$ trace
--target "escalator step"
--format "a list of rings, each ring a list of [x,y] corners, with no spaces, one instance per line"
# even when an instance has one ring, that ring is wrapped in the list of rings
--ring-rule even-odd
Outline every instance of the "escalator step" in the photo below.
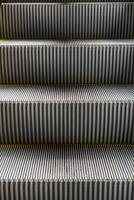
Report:
[[[0,145],[1,154],[0,177],[0,191],[1,189],[0,198],[1,200],[16,199],[32,199],[39,200],[37,199],[64,200],[70,199],[81,200],[81,199],[86,200],[90,199],[95,200],[99,199],[102,200],[133,200],[133,194],[134,181],[133,176],[133,154],[134,150],[133,146],[121,145],[123,146],[110,146],[106,145],[102,146],[101,145],[87,146],[80,145],[64,146],[34,145]]]
[[[97,86],[93,85],[69,86],[26,86],[0,85],[0,116],[1,120],[0,139],[0,143],[12,144],[27,143],[51,143],[55,144],[78,143],[101,144],[99,143],[134,144],[134,139],[134,86],[128,85],[116,86]]]

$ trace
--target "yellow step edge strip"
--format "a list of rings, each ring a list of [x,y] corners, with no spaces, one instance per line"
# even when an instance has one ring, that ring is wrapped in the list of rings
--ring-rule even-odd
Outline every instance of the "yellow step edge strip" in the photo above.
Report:
[[[6,41],[7,40],[1,39],[0,38],[0,43],[2,43]]]

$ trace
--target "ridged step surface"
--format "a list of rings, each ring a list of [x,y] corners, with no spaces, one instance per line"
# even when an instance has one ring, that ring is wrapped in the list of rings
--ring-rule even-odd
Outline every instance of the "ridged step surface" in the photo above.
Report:
[[[134,86],[127,85],[121,86],[68,86],[22,86],[0,85],[0,117],[1,121],[0,134],[0,143],[62,143],[111,143],[134,143]]]
[[[134,40],[121,40],[117,41],[111,40],[101,41],[86,41],[21,41],[0,41],[0,84],[36,84],[40,83],[53,84],[57,83],[60,84],[81,84],[134,84]]]
[[[72,146],[47,146],[41,145],[37,146],[27,145],[18,145],[12,146],[0,145],[1,154],[0,177],[0,188],[1,192],[0,194],[1,200],[16,199],[24,199],[29,200],[36,199],[65,200],[69,199],[82,200],[80,199],[86,200],[90,199],[95,200],[133,200],[133,191],[134,181],[133,177],[134,173],[133,168],[133,160],[134,146],[82,146],[78,145]]]
[[[0,30],[0,38],[5,39],[69,39],[128,39],[132,39],[134,35],[134,2],[115,2],[113,3],[109,2],[93,3],[88,3],[70,3],[66,4],[62,3],[5,3],[1,5],[0,10],[1,21]]]

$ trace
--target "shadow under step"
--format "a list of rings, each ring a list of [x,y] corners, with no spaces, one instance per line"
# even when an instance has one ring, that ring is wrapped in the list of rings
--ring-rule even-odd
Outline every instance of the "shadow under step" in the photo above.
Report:
[[[74,143],[112,143],[121,144],[134,143],[134,86],[129,85],[117,86],[91,86],[87,85],[79,86],[24,86],[0,85],[0,117],[1,121],[0,134],[0,143],[12,144],[13,143],[55,143],[59,144]]]
[[[0,8],[1,10],[0,16],[1,16],[0,38],[5,39],[132,39],[134,36],[134,6],[133,2],[103,2],[99,3],[89,2],[81,3],[78,2],[74,3],[3,3]]]
[[[53,40],[45,41],[5,41],[0,41],[0,84],[66,84],[134,84],[134,40],[85,40],[57,41]]]
[[[1,152],[0,181],[0,194],[1,200],[26,199],[33,199],[68,200],[74,199],[81,200],[81,199],[86,200],[90,199],[94,200],[98,199],[103,200],[111,199],[112,200],[133,200],[133,187],[134,183],[133,178],[133,146],[106,146],[108,145],[100,146],[83,146],[79,145],[69,146],[62,146],[28,145],[1,145],[0,148]]]
[[[32,3],[32,2],[39,3],[37,2],[42,3],[46,3],[44,2],[53,3],[58,3],[56,2],[61,3],[68,3],[81,2],[85,2],[83,3],[88,2],[96,2],[94,3],[99,2],[97,3],[104,2],[109,2],[107,3],[112,2],[133,2],[133,0],[1,0],[1,2],[6,3],[20,3],[18,2],[23,3],[29,3],[27,2]]]

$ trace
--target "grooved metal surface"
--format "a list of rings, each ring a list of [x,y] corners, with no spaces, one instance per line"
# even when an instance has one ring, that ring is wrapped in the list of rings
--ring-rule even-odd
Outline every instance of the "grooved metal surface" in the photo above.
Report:
[[[133,200],[133,192],[134,182],[129,180],[123,181],[104,181],[100,180],[80,182],[76,182],[70,181],[62,182],[52,181],[54,182],[36,181],[30,181],[28,182],[24,180],[23,181],[19,181],[9,182],[11,181],[0,182],[1,192],[1,200],[18,199],[24,199],[28,200],[32,199],[36,200],[40,199],[59,200],[73,200],[71,199],[78,200],[90,200],[88,199],[95,200],[108,200],[106,199],[115,200]]]
[[[63,86],[42,86],[24,85],[19,86],[15,85],[14,86],[10,85],[1,85],[0,88],[0,102],[4,101],[9,102],[45,102],[43,101],[50,102],[67,102],[71,103],[76,102],[106,102],[104,101],[111,102],[133,102],[134,100],[134,86],[132,85],[121,85],[123,86],[115,85],[111,86],[105,85],[100,86],[92,85],[80,85],[72,86],[74,85],[67,86],[61,85]]]
[[[0,84],[40,84],[44,83],[49,84],[116,84],[134,84],[134,40],[122,40],[116,41],[111,41],[65,41],[61,42],[55,41],[6,41],[0,42]]]
[[[1,17],[1,25],[0,38],[5,39],[5,38],[10,39],[126,39],[132,39],[134,35],[134,4],[130,2],[103,3],[99,3],[71,3],[67,4],[51,3],[16,3],[2,4],[0,13]]]
[[[46,146],[42,145],[38,146],[29,145],[9,146],[4,145],[0,147],[1,151],[0,184],[1,193],[0,194],[1,200],[7,200],[9,197],[19,199],[47,199],[54,200],[58,199],[62,200],[73,199],[79,199],[105,200],[109,199],[114,200],[133,200],[133,188],[134,184],[133,177],[133,153],[134,151],[133,146],[79,146],[81,145],[59,147],[53,146]]]
[[[72,0],[1,0],[0,7],[0,40],[0,159],[0,200],[45,200],[134,200],[134,194],[134,74],[134,1],[125,0]],[[14,41],[3,41],[8,38]],[[48,41],[43,39],[57,39]]]
[[[117,146],[111,145],[75,145],[67,146],[45,145],[1,145],[0,147],[1,153],[0,180],[5,180],[9,181],[18,180],[22,180],[29,181],[27,180],[62,181],[77,181],[100,180],[133,180],[133,156],[134,150],[133,146],[125,145]]]
[[[0,138],[0,143],[13,144],[18,143],[52,143],[57,144],[70,143],[91,143],[89,144],[100,143],[133,144],[134,142],[134,87],[132,86],[72,86],[68,87],[60,86],[62,87],[56,86],[51,87],[49,86],[10,86],[0,86],[0,117],[1,121]]]

